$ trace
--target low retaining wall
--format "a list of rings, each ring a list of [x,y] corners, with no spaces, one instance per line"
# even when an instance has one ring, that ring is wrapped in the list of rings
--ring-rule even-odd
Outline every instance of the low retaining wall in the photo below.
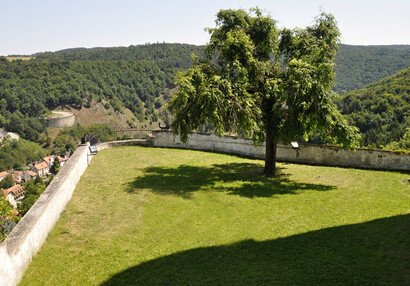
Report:
[[[129,140],[123,140],[106,142],[96,145],[98,151],[109,148],[117,147],[122,146],[152,146],[152,139],[133,139]]]
[[[16,285],[22,277],[24,272],[32,258],[39,249],[45,240],[49,232],[54,226],[63,210],[70,199],[77,184],[88,165],[89,149],[88,145],[84,145],[78,147],[72,156],[62,168],[51,183],[37,201],[4,241],[0,245],[0,285]]]
[[[410,169],[410,155],[386,151],[362,149],[355,151],[347,151],[340,147],[305,144],[301,143],[297,151],[289,145],[284,145],[278,144],[277,151],[277,161],[332,166],[350,167],[371,169],[409,171]],[[162,131],[155,131],[153,133],[152,146],[157,147],[184,148],[198,150],[205,150],[237,154],[253,158],[261,159],[265,159],[265,145],[255,146],[252,140],[231,136],[220,137],[208,134],[189,134],[187,144],[183,143],[170,132]]]

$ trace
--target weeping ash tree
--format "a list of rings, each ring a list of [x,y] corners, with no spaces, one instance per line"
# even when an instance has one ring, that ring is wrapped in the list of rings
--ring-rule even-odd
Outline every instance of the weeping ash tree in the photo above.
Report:
[[[356,145],[358,137],[357,128],[349,126],[331,100],[331,87],[334,78],[333,63],[339,40],[339,32],[332,14],[320,13],[313,26],[302,29],[278,29],[274,20],[257,9],[252,9],[248,12],[243,10],[222,10],[217,14],[216,27],[207,29],[212,37],[206,47],[206,59],[196,58],[193,67],[177,75],[176,82],[178,89],[168,105],[175,118],[171,124],[174,134],[178,134],[185,143],[190,132],[206,125],[211,126],[215,133],[221,136],[227,131],[241,134],[252,138],[256,144],[266,142],[265,166],[264,173],[269,176],[275,173],[276,153],[277,143],[280,139],[284,144],[301,139],[308,140],[317,130],[321,132],[322,140],[331,143],[338,143],[349,149]]]

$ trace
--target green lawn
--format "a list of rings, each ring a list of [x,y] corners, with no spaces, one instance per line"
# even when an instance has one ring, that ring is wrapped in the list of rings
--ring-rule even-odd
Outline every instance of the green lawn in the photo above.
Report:
[[[21,285],[305,285],[410,285],[410,188],[407,174],[387,172],[288,164],[279,164],[280,175],[270,178],[262,177],[263,161],[206,152],[136,147],[121,147],[101,151],[95,157],[79,183],[71,200],[56,226],[26,272]]]

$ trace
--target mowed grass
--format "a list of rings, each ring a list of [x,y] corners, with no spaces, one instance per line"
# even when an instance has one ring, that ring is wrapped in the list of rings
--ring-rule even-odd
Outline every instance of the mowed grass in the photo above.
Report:
[[[40,251],[34,258],[25,274],[21,285],[377,285],[409,285],[410,195],[408,174],[387,172],[288,164],[278,164],[280,174],[270,179],[262,176],[263,162],[234,156],[197,151],[136,147],[119,147],[98,152],[77,186],[72,199]]]

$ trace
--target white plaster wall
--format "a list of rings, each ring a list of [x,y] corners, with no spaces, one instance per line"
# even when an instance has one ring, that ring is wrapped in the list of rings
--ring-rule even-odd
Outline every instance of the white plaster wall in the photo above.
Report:
[[[24,272],[31,260],[33,256],[39,249],[45,240],[50,230],[53,228],[65,206],[71,198],[73,192],[81,176],[86,169],[88,164],[89,150],[88,145],[83,145],[78,148],[57,175],[30,210],[17,225],[6,239],[0,245],[0,285],[16,285],[22,277]]]
[[[355,151],[347,151],[340,147],[315,145],[316,144],[299,144],[299,149],[297,153],[290,145],[284,145],[278,144],[277,153],[277,161],[334,166],[389,170],[410,171],[410,155],[392,152],[362,149]],[[237,137],[227,136],[221,138],[215,135],[201,134],[189,134],[187,143],[183,144],[179,139],[170,132],[160,131],[152,133],[154,136],[152,145],[156,147],[187,148],[185,149],[205,150],[232,153],[260,159],[264,159],[265,155],[265,145],[255,146],[251,140]]]

